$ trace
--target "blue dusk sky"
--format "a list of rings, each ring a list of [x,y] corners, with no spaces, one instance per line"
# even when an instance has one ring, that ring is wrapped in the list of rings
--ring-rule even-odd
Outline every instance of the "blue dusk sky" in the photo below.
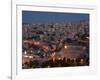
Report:
[[[32,11],[22,11],[22,22],[25,23],[41,23],[54,22],[62,22],[66,21],[70,22],[74,22],[82,20],[88,20],[89,22],[89,14],[77,13],[65,13],[51,12],[46,12]]]

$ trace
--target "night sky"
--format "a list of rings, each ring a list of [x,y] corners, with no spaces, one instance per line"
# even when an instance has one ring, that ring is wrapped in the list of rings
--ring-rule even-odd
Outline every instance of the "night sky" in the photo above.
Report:
[[[37,11],[39,12],[35,11],[22,11],[22,22],[25,23],[40,23],[53,22],[65,22],[63,21],[73,22],[83,20],[88,20],[89,22],[89,14],[77,13],[65,13],[51,12],[41,12]]]

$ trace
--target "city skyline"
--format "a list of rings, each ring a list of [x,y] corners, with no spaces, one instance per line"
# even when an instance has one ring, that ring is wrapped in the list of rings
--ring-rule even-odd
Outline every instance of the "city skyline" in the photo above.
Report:
[[[68,13],[54,12],[46,12],[40,11],[42,12],[38,11],[22,11],[22,23],[41,23],[54,22],[66,22],[66,21],[70,22],[74,22],[78,21],[85,20],[89,21],[89,14],[84,14],[86,13],[82,14],[84,13]]]
[[[46,12],[40,12],[28,11],[24,11],[22,15],[22,69],[28,69],[43,68],[62,67],[66,67],[85,66],[89,66],[89,28],[89,14],[75,13],[64,13]],[[23,24],[24,22],[25,24],[25,25]],[[73,22],[74,21],[76,22]],[[44,24],[41,24],[42,23]]]

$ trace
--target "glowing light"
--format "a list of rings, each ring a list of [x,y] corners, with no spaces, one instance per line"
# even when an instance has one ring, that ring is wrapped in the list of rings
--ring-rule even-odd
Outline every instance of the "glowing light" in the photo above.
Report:
[[[58,59],[59,60],[61,60],[60,56]]]
[[[39,42],[34,42],[35,45],[39,45],[41,43]]]
[[[29,56],[30,59],[34,58],[32,57],[34,56]]]
[[[55,51],[52,55],[53,56],[57,55],[56,54]]]
[[[26,55],[27,53],[25,50],[24,54]]]
[[[66,50],[68,48],[66,44],[64,47]]]
[[[89,37],[85,37],[88,39],[89,39]]]
[[[28,58],[28,56],[26,55],[23,56],[26,58]]]
[[[80,64],[84,64],[84,60],[82,58],[80,61]]]

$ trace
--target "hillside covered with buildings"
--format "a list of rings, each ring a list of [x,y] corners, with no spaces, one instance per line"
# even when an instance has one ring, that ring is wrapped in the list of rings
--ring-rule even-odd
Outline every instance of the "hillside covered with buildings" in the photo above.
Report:
[[[69,22],[62,22],[56,23],[58,22],[50,23],[51,22],[45,23],[29,23],[31,24],[26,23],[22,23],[22,67],[23,69],[34,68],[40,68],[57,67],[61,67],[78,66],[89,66],[89,32],[89,21],[87,20],[81,20],[83,21]]]

